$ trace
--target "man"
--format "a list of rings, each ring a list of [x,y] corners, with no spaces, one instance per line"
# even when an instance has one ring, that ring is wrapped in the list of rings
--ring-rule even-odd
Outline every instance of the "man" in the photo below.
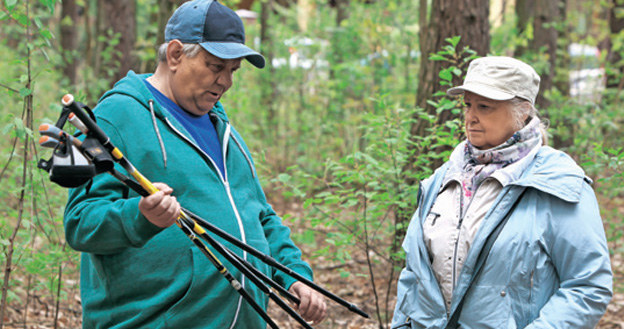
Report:
[[[234,72],[239,69],[243,58],[260,69],[265,65],[264,57],[244,45],[244,30],[242,22],[232,10],[212,0],[194,0],[184,4],[171,16],[165,31],[166,43],[159,48],[159,63],[154,75],[138,75],[131,71],[101,98],[95,112],[100,127],[110,136],[111,140],[146,177],[155,182],[160,191],[147,197],[141,198],[109,175],[97,175],[88,191],[83,187],[71,191],[65,213],[66,239],[73,248],[83,252],[81,267],[81,291],[84,328],[265,328],[266,324],[246,301],[242,299],[200,251],[174,224],[181,205],[255,248],[272,256],[296,272],[311,279],[313,271],[301,258],[301,252],[290,239],[289,232],[267,202],[258,180],[250,154],[241,137],[231,126],[219,99],[232,86]],[[326,305],[320,294],[288,276],[271,268],[225,241],[218,240],[300,298],[301,302],[296,308],[306,321],[320,322],[326,315]],[[221,260],[259,304],[266,307],[267,298],[229,263]]]

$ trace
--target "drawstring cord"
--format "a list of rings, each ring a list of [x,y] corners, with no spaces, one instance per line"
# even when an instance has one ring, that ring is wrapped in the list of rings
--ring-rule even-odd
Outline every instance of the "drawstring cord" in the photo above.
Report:
[[[167,156],[166,151],[157,123],[153,105],[154,101],[150,99],[148,102],[150,106],[150,111],[152,119],[153,126],[157,136],[160,146],[162,154],[165,169],[167,166]]]

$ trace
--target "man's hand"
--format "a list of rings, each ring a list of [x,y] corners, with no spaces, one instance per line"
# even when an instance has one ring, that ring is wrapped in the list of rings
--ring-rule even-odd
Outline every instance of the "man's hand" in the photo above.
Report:
[[[181,206],[180,205],[175,197],[170,195],[173,191],[169,186],[163,183],[154,183],[154,186],[159,189],[159,191],[146,197],[142,197],[139,203],[139,209],[144,216],[153,224],[159,227],[164,228],[168,227],[174,224],[180,213]]]
[[[326,304],[323,296],[319,293],[301,282],[297,281],[291,285],[289,291],[294,295],[300,299],[300,304],[296,308],[300,315],[307,321],[313,322],[315,324],[321,323],[326,316]]]

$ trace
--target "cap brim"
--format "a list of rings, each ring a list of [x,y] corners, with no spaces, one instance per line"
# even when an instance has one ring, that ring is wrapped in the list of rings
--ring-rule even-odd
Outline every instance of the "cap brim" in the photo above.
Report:
[[[253,65],[258,68],[263,68],[265,65],[265,60],[262,55],[243,44],[232,42],[205,42],[200,44],[203,48],[213,55],[220,58],[225,59],[245,58]]]
[[[446,93],[450,96],[457,96],[461,95],[466,91],[468,91],[481,96],[487,98],[494,100],[500,100],[500,101],[513,99],[516,95],[496,89],[491,86],[487,86],[479,84],[470,83],[448,89]]]

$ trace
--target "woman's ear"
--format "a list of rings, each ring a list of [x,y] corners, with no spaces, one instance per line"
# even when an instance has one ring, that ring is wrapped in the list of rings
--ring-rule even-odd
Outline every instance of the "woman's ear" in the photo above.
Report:
[[[525,124],[526,125],[531,118],[529,117],[532,111],[532,106],[530,102],[527,101],[522,103],[522,114],[521,119]]]
[[[182,60],[183,54],[183,44],[179,40],[175,39],[169,42],[166,53],[167,60],[167,64],[169,68],[174,73]]]

